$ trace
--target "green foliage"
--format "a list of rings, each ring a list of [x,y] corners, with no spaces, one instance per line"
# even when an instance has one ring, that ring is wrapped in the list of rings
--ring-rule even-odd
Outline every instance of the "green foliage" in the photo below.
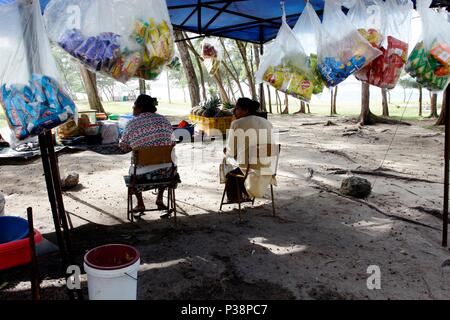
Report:
[[[404,88],[419,89],[420,87],[420,86],[413,78],[408,75],[406,75],[399,80],[399,85]]]
[[[54,55],[57,67],[62,77],[62,81],[63,81],[72,98],[76,99],[76,93],[85,93],[85,89],[82,80],[77,63],[63,50],[56,46],[52,46],[53,55]]]

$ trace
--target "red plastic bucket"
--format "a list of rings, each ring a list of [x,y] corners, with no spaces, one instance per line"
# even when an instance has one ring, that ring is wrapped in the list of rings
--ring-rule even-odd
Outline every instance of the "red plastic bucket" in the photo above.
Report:
[[[14,267],[30,263],[31,261],[31,249],[29,243],[29,238],[27,238],[2,244],[0,244],[0,270],[5,270]],[[35,230],[34,240],[36,245],[42,241],[42,236],[39,231]]]

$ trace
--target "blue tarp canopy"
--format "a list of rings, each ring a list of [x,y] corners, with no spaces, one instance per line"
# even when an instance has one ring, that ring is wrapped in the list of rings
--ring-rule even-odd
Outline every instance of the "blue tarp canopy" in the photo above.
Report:
[[[202,35],[206,35],[223,37],[256,43],[264,43],[275,38],[280,27],[281,23],[281,12],[279,0],[166,0],[170,14],[172,23],[175,28]],[[285,8],[289,24],[293,27],[304,8],[306,0],[285,0]],[[320,17],[324,6],[324,0],[309,0]],[[450,0],[437,0],[433,1],[433,6],[450,6]],[[41,4],[43,11],[49,0],[41,0]],[[0,0],[0,4],[12,2],[16,0]]]

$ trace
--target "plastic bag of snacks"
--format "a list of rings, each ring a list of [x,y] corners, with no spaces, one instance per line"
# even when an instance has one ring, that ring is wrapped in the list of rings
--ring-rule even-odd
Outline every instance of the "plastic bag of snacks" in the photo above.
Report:
[[[76,108],[72,100],[65,92],[59,83],[59,77],[55,62],[52,55],[48,39],[45,32],[39,0],[20,2],[16,1],[0,5],[0,20],[2,24],[0,31],[0,103],[4,109],[7,121],[15,139],[22,140],[40,134],[45,130],[54,128],[76,117]]]
[[[320,94],[323,90],[323,82],[317,67],[318,58],[317,57],[317,48],[320,37],[321,22],[316,12],[311,4],[307,2],[303,11],[293,30],[293,31],[309,60],[309,65],[312,71],[313,69],[314,83],[313,94]]]
[[[208,38],[203,41],[202,48],[202,55],[207,71],[212,75],[216,74],[220,68],[220,64],[222,60],[222,52],[219,41],[215,39]]]
[[[449,14],[443,10],[439,12],[428,7],[431,5],[431,0],[417,0],[417,9],[422,19],[422,35],[423,41],[420,41],[414,48],[407,61],[406,70],[417,82],[430,91],[443,91],[448,86],[450,75],[450,29]]]
[[[325,4],[323,16],[322,33],[318,50],[318,69],[327,86],[332,87],[337,85],[354,73],[367,65],[380,55],[381,51],[373,47],[358,31],[341,9],[341,1],[337,0],[325,0]]]
[[[372,63],[354,74],[357,79],[382,88],[393,89],[396,85],[407,59],[413,4],[410,0],[388,0],[384,1],[370,0],[357,0],[355,5],[349,11],[348,15],[355,26],[358,27],[358,31],[371,43],[373,47],[381,50],[382,55],[376,58]]]
[[[275,40],[270,46],[266,48],[266,52],[261,58],[260,65],[256,75],[256,79],[257,83],[265,82],[272,86],[278,90],[286,93],[304,101],[309,102],[313,93],[315,80],[313,71],[310,64],[309,59],[301,45],[297,40],[296,37],[287,23],[284,11],[282,25]]]
[[[93,71],[108,75],[119,81],[125,83],[132,78],[140,78],[148,80],[156,79],[162,71],[163,67],[171,62],[174,52],[174,41],[173,32],[165,0],[51,0],[44,13],[47,29],[51,40],[55,42],[71,55]]]

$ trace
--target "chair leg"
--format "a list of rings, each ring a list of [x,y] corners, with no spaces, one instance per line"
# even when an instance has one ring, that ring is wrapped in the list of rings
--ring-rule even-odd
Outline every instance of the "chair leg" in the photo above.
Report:
[[[272,201],[273,217],[276,217],[276,212],[275,205],[274,196],[273,185],[269,186],[271,187],[271,193]]]
[[[171,189],[169,188],[167,188],[167,207],[170,212],[171,208],[171,201],[172,203],[171,199],[172,201]]]
[[[134,219],[133,204],[133,192],[130,192],[130,199],[129,197],[130,201],[129,199],[130,203],[130,212],[131,222],[134,223]]]
[[[128,222],[129,220],[131,223],[130,211],[131,213],[130,208],[130,193],[131,193],[129,188],[128,187],[127,202],[127,216]]]
[[[239,218],[241,224],[242,222],[242,218],[241,201],[241,197],[239,183],[238,179],[236,179],[237,192],[238,198],[239,214]]]
[[[176,204],[175,189],[172,188],[171,190],[172,194],[173,214],[174,212],[174,222],[176,228],[177,226],[177,211]]]
[[[221,202],[219,211],[222,211],[222,209],[224,202],[226,191],[227,191],[228,181],[226,181],[223,194]]]

